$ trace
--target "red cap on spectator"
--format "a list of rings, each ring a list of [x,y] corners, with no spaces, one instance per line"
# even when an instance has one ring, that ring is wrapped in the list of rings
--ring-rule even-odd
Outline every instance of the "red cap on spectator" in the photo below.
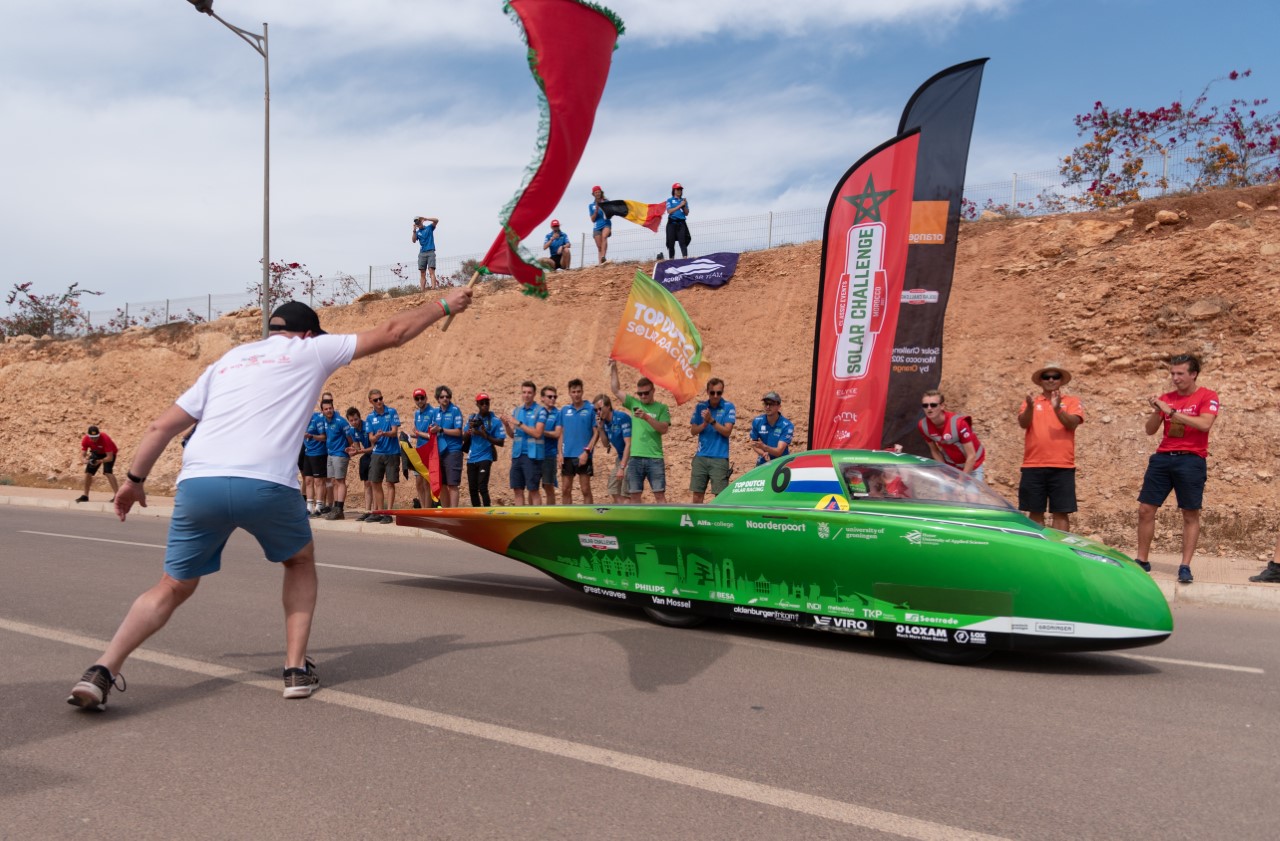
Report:
[[[489,394],[481,392],[476,395],[475,400],[477,403],[481,402],[485,402],[490,400]]]
[[[553,218],[549,224],[553,227],[558,227],[561,225],[560,224],[559,220],[554,219]]]
[[[597,185],[598,186],[593,186],[591,191],[594,195],[595,192],[603,192],[602,187]]]
[[[682,185],[678,182],[674,183],[673,182],[672,189],[673,191],[677,189],[683,189]]]
[[[427,392],[423,389],[419,388],[414,390],[412,396],[416,398],[416,397],[423,396],[423,397],[427,396]]]

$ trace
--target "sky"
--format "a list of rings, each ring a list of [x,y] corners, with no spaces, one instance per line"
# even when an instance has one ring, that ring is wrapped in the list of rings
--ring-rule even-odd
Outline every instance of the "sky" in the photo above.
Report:
[[[626,22],[589,144],[556,214],[575,241],[586,228],[590,186],[601,183],[610,197],[662,202],[680,180],[696,220],[824,207],[839,176],[864,153],[893,135],[907,97],[935,72],[962,61],[988,56],[965,183],[1008,182],[1014,173],[1050,170],[1078,141],[1072,119],[1095,103],[1149,108],[1196,96],[1206,83],[1235,69],[1255,72],[1221,94],[1268,98],[1280,84],[1273,1],[1240,0],[1224,15],[1184,0],[800,0],[604,0]],[[0,0],[5,25],[0,31],[0,287],[32,281],[36,292],[60,292],[73,282],[102,293],[89,307],[108,310],[128,302],[239,292],[260,281],[262,244],[263,62],[243,41],[184,0],[63,0],[55,3]],[[537,98],[518,33],[495,0],[214,0],[225,20],[254,32],[269,21],[271,68],[271,255],[326,275],[416,259],[409,236],[414,215],[440,217],[437,244],[441,257],[482,253],[498,232],[498,213],[519,185],[537,136]]]

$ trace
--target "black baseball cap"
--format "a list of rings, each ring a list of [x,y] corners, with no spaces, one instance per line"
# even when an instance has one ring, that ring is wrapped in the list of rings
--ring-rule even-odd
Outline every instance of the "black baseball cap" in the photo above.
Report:
[[[88,427],[87,434],[91,437],[99,437],[100,433],[99,427],[95,425],[91,425]]]
[[[314,310],[307,305],[297,301],[289,301],[277,307],[272,314],[271,321],[281,319],[283,324],[270,323],[269,331],[275,332],[279,331],[303,333],[309,332],[315,335],[326,335],[325,331],[321,329],[318,316]]]

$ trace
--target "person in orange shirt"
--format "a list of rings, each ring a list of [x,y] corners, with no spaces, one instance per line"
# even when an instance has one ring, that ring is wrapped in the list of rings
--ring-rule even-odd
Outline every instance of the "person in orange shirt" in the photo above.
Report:
[[[1078,397],[1062,394],[1061,390],[1072,378],[1070,372],[1057,365],[1050,364],[1032,373],[1032,382],[1043,390],[1040,395],[1030,391],[1019,409],[1018,423],[1025,431],[1024,457],[1018,495],[1018,507],[1037,523],[1044,526],[1046,506],[1051,515],[1053,528],[1063,531],[1069,531],[1070,514],[1077,512],[1075,449],[1075,430],[1085,419],[1083,407]]]

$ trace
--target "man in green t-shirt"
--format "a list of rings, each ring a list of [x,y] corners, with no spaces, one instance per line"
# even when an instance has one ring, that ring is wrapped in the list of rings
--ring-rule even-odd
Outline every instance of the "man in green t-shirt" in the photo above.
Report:
[[[667,406],[655,400],[655,386],[647,377],[641,377],[637,382],[635,395],[623,395],[621,388],[615,359],[609,361],[611,389],[614,395],[633,416],[631,454],[627,469],[627,490],[633,504],[640,504],[646,477],[656,503],[665,503],[665,467],[662,437],[670,427],[670,414]]]

